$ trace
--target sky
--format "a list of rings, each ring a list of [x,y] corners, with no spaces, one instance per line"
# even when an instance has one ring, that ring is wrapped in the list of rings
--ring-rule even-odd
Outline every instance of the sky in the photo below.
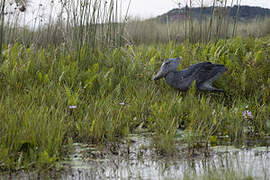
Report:
[[[133,17],[147,18],[152,17],[163,14],[174,8],[177,8],[180,1],[181,5],[181,6],[185,6],[186,2],[189,2],[189,0],[131,0],[131,3],[129,11],[129,15]],[[270,0],[241,0],[241,5],[260,6],[260,7],[269,8],[270,10]],[[201,0],[192,0],[193,2],[193,6],[199,6]],[[204,4],[209,6],[212,1],[208,0],[204,0]],[[124,0],[126,4],[130,0]],[[231,2],[230,0],[227,1]],[[233,1],[236,2],[236,0]]]
[[[178,4],[180,1],[180,7],[184,7],[190,0],[119,0],[115,0],[122,3],[122,10],[123,8],[122,14],[125,15],[125,11],[130,3],[130,7],[128,11],[128,16],[132,18],[146,19],[151,17],[155,17],[163,14],[169,11],[174,8],[179,8]],[[27,9],[23,16],[20,16],[21,19],[19,23],[24,24],[31,26],[35,25],[37,21],[41,24],[45,24],[49,20],[50,14],[54,14],[56,17],[60,10],[59,2],[57,6],[57,2],[61,0],[29,0],[29,4]],[[227,0],[229,5],[231,1],[234,1],[232,2],[241,1],[241,5],[259,6],[270,9],[270,0],[232,0]],[[200,6],[200,2],[203,1],[205,6],[210,6],[213,0],[191,0],[193,3],[192,5],[193,7]],[[16,5],[13,3],[13,5],[9,7],[11,12]],[[8,3],[16,1],[14,0],[7,0]],[[111,0],[100,0],[103,2]],[[79,0],[74,0],[74,2],[79,2]],[[14,18],[15,16],[10,15]],[[83,1],[85,0],[80,0]]]

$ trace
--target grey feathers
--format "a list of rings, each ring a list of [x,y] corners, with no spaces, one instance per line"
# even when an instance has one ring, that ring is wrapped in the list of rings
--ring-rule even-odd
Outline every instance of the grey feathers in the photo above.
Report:
[[[158,73],[155,75],[154,80],[157,80],[163,77],[164,77],[167,83],[174,88],[178,89],[179,90],[184,91],[189,89],[193,81],[196,81],[196,85],[197,89],[207,91],[223,91],[223,90],[213,87],[212,84],[217,78],[227,70],[224,66],[225,65],[217,64],[213,64],[209,62],[204,62],[192,65],[191,66],[180,71],[177,71],[178,65],[180,58],[173,58],[164,61]]]

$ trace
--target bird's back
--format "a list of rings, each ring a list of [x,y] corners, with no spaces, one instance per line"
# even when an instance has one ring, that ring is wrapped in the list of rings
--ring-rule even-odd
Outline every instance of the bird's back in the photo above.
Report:
[[[199,88],[203,89],[203,87],[201,86],[210,85],[211,87],[212,82],[216,80],[219,76],[227,70],[224,66],[225,65],[217,64],[213,64],[209,62],[203,62],[201,63],[195,64],[191,66],[180,71],[168,73],[168,74],[165,79],[168,84],[177,89],[182,90],[188,90],[193,81],[196,81],[196,86]]]
[[[198,72],[204,68],[204,67],[208,67],[209,65],[213,65],[209,62],[203,62],[201,63],[200,63],[192,65],[191,66],[180,71],[170,72],[165,78],[167,83],[173,87],[180,90],[188,90],[188,89],[193,81],[196,80],[197,82],[197,76]]]
[[[205,64],[198,69],[196,76],[196,84],[200,84],[209,81],[209,83],[211,83],[215,80],[223,73],[227,70],[224,66],[225,65],[219,64],[215,64],[209,63],[211,64]]]
[[[209,62],[203,62],[201,63],[200,63],[192,65],[191,66],[180,71],[179,70],[179,75],[183,76],[183,78],[195,77],[193,78],[195,78],[196,73],[201,70],[204,69],[205,69],[212,66],[213,64]]]

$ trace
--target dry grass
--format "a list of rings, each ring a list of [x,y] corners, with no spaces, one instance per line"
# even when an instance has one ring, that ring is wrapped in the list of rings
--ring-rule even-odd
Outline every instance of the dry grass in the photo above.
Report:
[[[193,20],[193,24],[192,33],[190,30],[190,24],[185,22],[186,21],[174,22],[165,24],[153,19],[144,21],[137,19],[130,21],[127,25],[125,31],[127,39],[136,44],[144,44],[167,43],[170,41],[174,41],[180,43],[188,39],[193,42],[208,42],[209,24],[209,19],[203,20],[201,23],[197,20]],[[266,18],[264,19],[256,19],[249,22],[245,22],[241,21],[237,23],[236,36],[247,37],[262,37],[267,36],[270,32],[270,18]],[[218,33],[216,30],[218,25],[218,21],[214,21],[211,29],[212,33],[211,40],[226,39],[233,37],[233,22],[225,22],[220,29]]]
[[[193,43],[200,42],[218,41],[220,39],[227,39],[235,36],[249,37],[247,36],[258,37],[267,36],[270,32],[270,18],[260,19],[255,19],[248,22],[240,21],[235,21],[227,16],[222,16],[222,12],[217,11],[208,17],[203,16],[199,19],[193,18],[187,13],[187,17],[177,21],[168,21],[168,23],[163,23],[155,18],[146,20],[142,20],[135,18],[126,21],[126,10],[120,10],[118,1],[113,1],[105,7],[100,0],[93,0],[90,4],[84,3],[80,6],[72,1],[62,5],[62,13],[58,17],[54,19],[52,14],[49,15],[49,21],[40,26],[41,22],[37,19],[31,28],[26,25],[22,27],[18,25],[22,15],[20,11],[13,14],[8,14],[5,18],[5,24],[3,34],[3,42],[5,45],[10,44],[14,44],[18,42],[29,46],[33,44],[44,47],[48,44],[58,46],[62,44],[70,48],[74,48],[79,49],[86,44],[92,47],[117,47],[122,46],[127,43],[136,44],[146,44],[167,43],[171,41],[180,43],[186,40]],[[227,5],[221,5],[226,9]]]

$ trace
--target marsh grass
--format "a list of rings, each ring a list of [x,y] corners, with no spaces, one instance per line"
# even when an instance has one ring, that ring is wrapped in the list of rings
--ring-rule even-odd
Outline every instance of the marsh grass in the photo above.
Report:
[[[250,20],[240,19],[238,16],[240,9],[240,0],[232,0],[230,3],[226,0],[212,0],[210,15],[205,15],[205,6],[204,1],[199,1],[200,5],[200,13],[199,17],[193,16],[192,9],[196,3],[198,7],[198,2],[190,0],[185,2],[179,1],[179,7],[159,17],[143,20],[137,19],[139,18],[131,19],[127,24],[125,33],[130,42],[137,44],[153,44],[162,42],[167,43],[171,41],[179,42],[180,43],[186,41],[194,43],[200,42],[205,43],[212,41],[216,42],[221,39],[233,38],[237,36],[246,37],[262,37],[269,34],[269,17],[263,17]],[[233,5],[236,9],[235,16],[230,16],[231,12]]]
[[[177,129],[181,128],[189,133],[183,141],[188,143],[189,149],[193,150],[201,146],[206,146],[218,136],[228,136],[232,142],[240,142],[245,138],[269,135],[270,99],[270,60],[269,37],[261,38],[243,38],[239,37],[229,40],[216,40],[215,42],[191,43],[187,41],[183,44],[178,44],[173,41],[173,28],[166,26],[161,27],[162,34],[147,30],[144,35],[138,34],[124,41],[128,43],[123,45],[123,23],[118,23],[119,16],[117,0],[106,6],[98,1],[93,1],[89,4],[73,4],[71,0],[65,7],[70,14],[67,23],[59,22],[34,31],[12,25],[5,28],[3,41],[2,62],[0,69],[0,113],[2,118],[0,122],[0,168],[4,170],[13,170],[35,168],[48,168],[62,158],[67,151],[65,147],[73,142],[78,142],[108,145],[108,142],[116,142],[130,133],[138,132],[138,128],[142,128],[149,132],[153,133],[153,147],[162,154],[172,156],[177,151],[176,144]],[[155,83],[152,79],[154,73],[158,70],[163,59],[180,56],[184,57],[179,68],[184,68],[192,64],[204,61],[224,64],[229,70],[214,84],[226,91],[227,95],[208,93],[199,93],[195,91],[194,87],[186,93],[180,93],[171,88],[162,80]],[[247,105],[254,118],[248,121],[243,119],[243,113]],[[148,41],[147,37],[151,38],[148,42],[160,42],[153,45],[134,45],[133,40],[139,44]],[[146,29],[152,27],[146,22]],[[196,31],[197,27],[193,26],[192,31]],[[70,106],[77,107],[70,110]],[[75,12],[81,12],[77,16]],[[147,36],[147,32],[152,34]]]
[[[126,10],[121,9],[122,5],[120,1],[113,0],[104,2],[99,0],[91,0],[75,3],[78,1],[63,1],[59,4],[50,2],[41,6],[49,6],[51,10],[47,17],[43,17],[41,12],[31,21],[26,21],[23,12],[18,10],[7,13],[5,16],[1,16],[2,24],[0,30],[2,31],[1,42],[7,45],[19,42],[28,46],[33,44],[38,47],[45,47],[51,45],[58,46],[65,45],[66,49],[79,50],[86,45],[89,49],[98,48],[118,47],[133,44],[135,45],[144,44],[168,43],[172,41],[179,43],[186,41],[194,43],[201,42],[206,43],[212,41],[217,41],[220,39],[226,39],[238,36],[245,37],[262,37],[269,34],[270,24],[269,18],[257,18],[250,21],[238,21],[237,14],[234,18],[229,16],[229,6],[236,3],[238,6],[239,1],[234,1],[230,4],[226,1],[213,1],[214,7],[210,16],[205,16],[202,12],[199,18],[192,16],[191,9],[194,4],[191,0],[189,6],[178,11],[181,19],[173,21],[168,18],[165,23],[158,18],[151,18],[146,20],[142,20],[138,18],[128,18],[129,5]],[[57,16],[51,11],[59,9]],[[204,5],[202,0],[201,8],[203,12]],[[8,4],[2,8],[8,8]]]
[[[105,145],[109,142],[115,142],[131,133],[138,132],[136,128],[143,128],[147,131],[153,133],[153,144],[156,150],[165,155],[172,155],[177,151],[175,139],[178,127],[189,132],[184,141],[188,143],[191,150],[206,145],[218,136],[228,136],[232,142],[241,142],[244,138],[265,136],[269,134],[270,101],[269,58],[268,38],[255,39],[251,38],[237,38],[230,40],[221,40],[216,43],[198,44],[189,43],[177,45],[172,42],[166,45],[144,46],[129,46],[115,49],[88,51],[87,47],[82,47],[80,51],[67,52],[61,45],[57,48],[51,47],[37,49],[18,44],[4,50],[3,55],[4,60],[0,69],[1,96],[0,101],[0,113],[2,118],[0,126],[0,163],[1,169],[14,169],[40,167],[47,167],[62,158],[64,151],[64,146],[71,142],[79,142],[101,144]],[[164,58],[183,56],[181,68],[202,61],[225,64],[228,70],[214,85],[226,90],[227,95],[196,92],[194,88],[186,93],[180,93],[171,88],[162,80],[156,83],[152,79],[153,74],[158,70]],[[255,118],[248,121],[244,120],[242,114],[247,105]],[[70,110],[68,106],[75,106],[78,108]]]
[[[121,9],[121,2],[116,0],[104,1],[97,0],[77,1],[69,1],[66,0],[57,2],[51,1],[45,4],[40,4],[36,13],[32,20],[25,20],[26,15],[24,13],[28,12],[29,15],[27,4],[25,6],[26,10],[21,13],[19,3],[11,2],[1,2],[2,13],[1,20],[1,42],[5,44],[14,44],[19,42],[28,46],[33,44],[40,47],[40,46],[44,47],[50,45],[58,46],[65,43],[66,48],[78,50],[86,46],[90,49],[98,47],[106,48],[109,47],[118,47],[122,45],[124,40],[123,35],[127,13],[129,7],[125,10]],[[43,7],[49,8],[49,12],[45,13],[42,11]],[[14,4],[16,4],[15,10],[13,8]]]
[[[130,42],[136,44],[146,44],[167,43],[173,41],[180,43],[187,41],[195,43],[200,42],[206,43],[210,41],[217,41],[220,39],[228,39],[232,37],[233,31],[233,23],[231,20],[223,21],[222,27],[218,18],[214,18],[211,29],[209,25],[210,18],[206,17],[199,20],[195,18],[192,22],[192,34],[188,36],[188,31],[190,24],[188,24],[184,21],[175,21],[167,23],[163,23],[158,20],[153,19],[147,20],[143,20],[137,19],[131,20],[127,23],[126,28],[125,35]],[[263,18],[261,19],[254,19],[248,22],[242,21],[237,22],[237,28],[234,33],[234,36],[249,37],[263,37],[269,34],[270,25],[269,18]],[[212,32],[210,37],[209,32]]]

